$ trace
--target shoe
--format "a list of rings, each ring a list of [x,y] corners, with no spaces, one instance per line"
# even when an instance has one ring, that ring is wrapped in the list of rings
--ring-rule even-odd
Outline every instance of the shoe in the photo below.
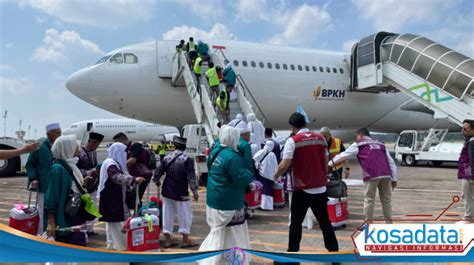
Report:
[[[456,224],[471,224],[472,222],[468,220],[462,220],[455,223]]]

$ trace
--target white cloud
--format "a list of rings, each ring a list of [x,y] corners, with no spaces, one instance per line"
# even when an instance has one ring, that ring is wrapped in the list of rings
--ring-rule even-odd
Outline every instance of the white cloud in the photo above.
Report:
[[[353,45],[359,41],[358,39],[350,39],[352,40],[345,41],[342,46],[342,51],[345,52],[351,52]]]
[[[352,2],[359,11],[362,18],[373,21],[374,26],[376,30],[397,31],[401,30],[405,24],[409,24],[415,22],[427,22],[435,20],[445,13],[447,8],[454,6],[460,0],[386,0],[382,1],[366,0],[352,0]]]
[[[168,40],[176,40],[183,39],[187,40],[191,36],[193,36],[195,40],[202,39],[237,39],[234,35],[224,24],[216,23],[209,32],[205,31],[205,30],[194,27],[190,27],[186,25],[175,27],[167,32],[163,33],[163,39]]]
[[[156,0],[143,0],[139,1],[125,0],[116,1],[104,0],[87,1],[87,2],[76,0],[24,0],[19,3],[21,7],[28,6],[41,12],[47,14],[60,20],[60,21],[82,25],[93,26],[108,28],[117,28],[129,26],[143,21],[147,21],[151,19],[155,12]]]
[[[240,0],[236,2],[236,6],[237,12],[236,17],[245,22],[250,22],[258,20],[271,21],[271,16],[269,11],[268,13],[267,0]]]
[[[270,39],[270,43],[277,44],[283,44],[300,45],[307,44],[315,39],[320,33],[328,31],[332,28],[332,23],[331,15],[324,9],[322,9],[317,6],[312,6],[305,4],[303,4],[293,11],[291,15],[290,15],[283,32],[276,35]]]
[[[257,21],[263,21],[282,25],[286,24],[291,17],[293,11],[287,7],[286,1],[282,0],[269,2],[268,0],[239,0],[234,4],[236,11],[236,16],[240,21],[245,23],[249,23]]]
[[[199,16],[204,19],[213,21],[221,17],[224,13],[224,6],[225,2],[221,0],[198,0],[200,1],[192,0],[176,0],[176,2],[186,8],[191,10],[195,15]]]
[[[32,57],[33,60],[42,61],[47,61],[59,63],[69,63],[76,59],[83,59],[89,55],[94,55],[95,57],[104,53],[97,44],[89,40],[83,39],[81,37],[76,31],[64,31],[60,33],[55,29],[49,29],[45,31],[45,36],[43,40],[43,45],[36,49]]]
[[[13,47],[15,45],[12,43],[7,43],[3,46],[5,46],[5,48],[9,49]]]
[[[30,79],[22,77],[9,78],[7,77],[0,76],[0,86],[2,89],[1,93],[5,92],[10,95],[13,96],[24,96],[32,92],[33,90],[33,84]]]
[[[36,23],[41,24],[45,23],[46,21],[47,20],[43,17],[38,16],[37,15],[35,19]]]

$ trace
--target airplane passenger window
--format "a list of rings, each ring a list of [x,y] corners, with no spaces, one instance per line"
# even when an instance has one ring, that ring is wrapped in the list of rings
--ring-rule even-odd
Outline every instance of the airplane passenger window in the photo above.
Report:
[[[234,66],[239,66],[239,62],[236,60],[233,61]]]
[[[307,64],[305,67],[305,70],[309,72],[310,70],[310,68]]]
[[[330,72],[331,71],[329,67],[326,67],[326,70],[329,74]]]
[[[312,68],[313,72],[317,72],[317,67],[316,66],[312,66]]]
[[[319,67],[320,72],[324,72],[324,70],[322,66]]]
[[[123,63],[122,53],[118,53],[113,56],[112,57],[110,60],[110,62],[116,63],[119,64]]]
[[[300,65],[298,65],[298,70],[301,71],[302,71],[302,66]]]
[[[286,70],[288,69],[287,64],[283,64],[283,69]]]
[[[124,53],[124,55],[125,63],[130,64],[138,63],[138,57],[131,53]]]
[[[251,61],[251,66],[255,68],[256,67],[256,63],[253,61]]]
[[[333,68],[333,72],[336,73],[337,73],[337,69],[335,68]]]
[[[275,67],[276,69],[280,69],[280,64],[279,63],[275,63]]]
[[[290,66],[291,70],[295,70],[295,67],[292,63]]]
[[[242,65],[245,67],[247,67],[248,63],[247,65],[247,61],[243,60],[245,61],[242,61]]]
[[[272,64],[269,62],[268,61],[267,66],[270,70],[272,68]]]
[[[339,68],[339,71],[342,75],[344,72],[342,68]]]
[[[259,64],[260,68],[264,68],[264,63],[263,62],[259,62]]]

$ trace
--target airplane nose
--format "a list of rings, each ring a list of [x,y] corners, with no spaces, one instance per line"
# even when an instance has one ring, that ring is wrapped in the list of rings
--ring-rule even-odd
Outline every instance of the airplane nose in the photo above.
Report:
[[[88,68],[77,71],[67,78],[65,85],[68,90],[72,93],[80,97],[81,97],[84,91],[84,90],[88,89],[90,84],[89,85],[90,78]]]

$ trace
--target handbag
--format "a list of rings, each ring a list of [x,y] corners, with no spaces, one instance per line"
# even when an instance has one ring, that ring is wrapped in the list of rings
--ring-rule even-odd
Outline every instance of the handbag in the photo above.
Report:
[[[86,193],[78,182],[69,166],[60,160],[55,161],[62,165],[69,172],[72,177],[74,185],[76,185],[79,192],[74,192],[73,188],[68,196],[64,211],[68,216],[73,217],[79,215],[82,221],[91,221],[96,218],[100,218],[101,216],[96,206],[93,202],[88,193]]]
[[[72,217],[76,216],[79,210],[82,205],[82,201],[81,194],[79,193],[75,193],[75,192],[71,190],[70,194],[68,195],[68,199],[64,210],[65,214]]]
[[[346,183],[342,180],[342,178],[337,171],[333,171],[335,172],[335,177],[332,173],[328,175],[327,189],[327,196],[333,198],[338,198],[347,197],[347,187]]]

